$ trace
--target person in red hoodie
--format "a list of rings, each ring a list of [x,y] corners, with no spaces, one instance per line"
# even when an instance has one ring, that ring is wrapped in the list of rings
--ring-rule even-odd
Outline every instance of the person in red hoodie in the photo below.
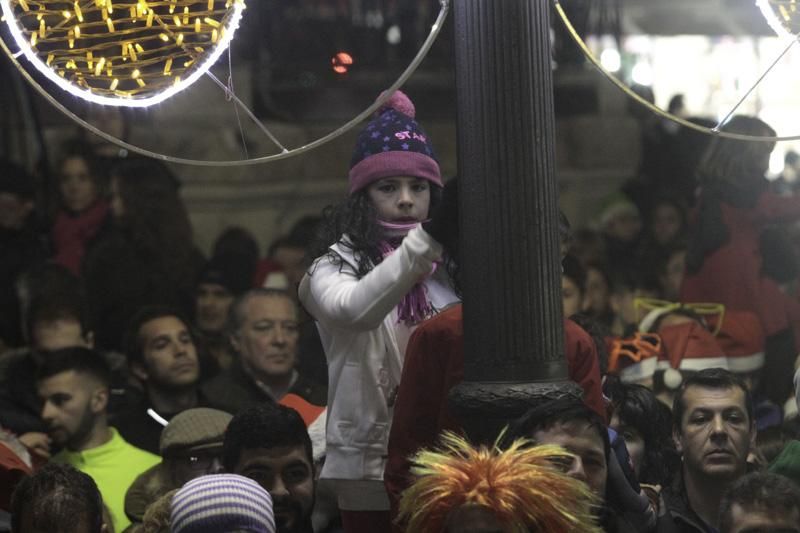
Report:
[[[88,244],[93,241],[107,220],[109,213],[109,204],[102,196],[102,180],[100,167],[95,156],[88,146],[75,143],[67,146],[65,154],[58,169],[58,183],[60,206],[52,228],[52,239],[54,251],[54,261],[69,269],[74,275],[80,275],[81,265]]]
[[[448,392],[463,380],[464,368],[464,352],[462,306],[459,302],[447,308],[434,317],[424,322],[414,331],[407,346],[401,381],[398,389],[388,444],[388,458],[384,473],[384,480],[392,508],[392,516],[396,516],[400,496],[412,481],[410,474],[411,462],[410,457],[420,449],[434,447],[441,433],[446,430],[461,432],[461,427],[448,405]],[[606,421],[606,410],[603,398],[599,362],[596,346],[589,334],[571,320],[564,319],[565,349],[569,378],[580,385],[584,392],[584,403]],[[453,242],[443,244],[451,257],[455,257],[456,248],[453,243],[457,237],[457,228],[451,226],[448,233]],[[453,282],[457,287],[458,272],[451,271]],[[568,226],[562,228],[562,242],[568,232]]]
[[[791,393],[791,381],[786,377],[792,375],[796,351],[787,309],[789,297],[782,292],[772,273],[776,267],[767,260],[771,254],[767,230],[771,225],[800,220],[800,196],[783,197],[770,193],[765,176],[774,142],[749,142],[718,137],[711,144],[698,169],[700,188],[696,212],[692,216],[686,262],[686,274],[682,284],[680,298],[682,302],[714,302],[724,304],[726,309],[753,312],[758,316],[766,337],[766,358],[763,381],[770,384],[767,394],[773,402],[781,406]],[[745,116],[735,116],[721,130],[725,132],[768,137],[776,135],[771,127],[757,118]]]

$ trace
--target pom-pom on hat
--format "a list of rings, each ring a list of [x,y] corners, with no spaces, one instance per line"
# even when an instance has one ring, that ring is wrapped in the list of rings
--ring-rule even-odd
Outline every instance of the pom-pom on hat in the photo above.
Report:
[[[256,482],[242,476],[230,474],[200,476],[188,482],[174,496],[171,507],[171,533],[218,533],[225,532],[276,533],[274,518],[272,500],[268,492]]]
[[[664,370],[663,378],[665,386],[671,389],[676,389],[683,381],[682,372],[695,372],[710,368],[721,368],[728,369],[727,358],[717,342],[713,334],[696,321],[691,320],[687,322],[660,327],[658,332],[662,339],[665,355],[664,359],[658,362],[658,368]]]
[[[410,176],[425,179],[439,186],[443,186],[440,169],[429,138],[415,119],[415,107],[409,98],[401,91],[396,91],[379,110],[367,126],[358,136],[350,167],[349,178],[351,195],[379,179],[396,176]]]

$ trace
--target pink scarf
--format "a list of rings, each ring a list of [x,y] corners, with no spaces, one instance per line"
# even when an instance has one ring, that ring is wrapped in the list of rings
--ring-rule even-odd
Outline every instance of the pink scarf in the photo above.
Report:
[[[95,237],[105,221],[109,213],[109,204],[104,200],[99,200],[80,214],[71,214],[62,209],[57,217],[52,230],[52,237],[55,250],[55,262],[64,266],[76,275],[80,275],[81,264],[88,244]]]
[[[410,289],[397,306],[398,312],[398,323],[402,323],[409,327],[416,325],[434,314],[434,309],[427,296],[427,289],[424,283],[437,269],[439,262],[433,264],[432,270]],[[381,241],[379,245],[383,259],[392,254],[402,241],[403,237],[419,223],[405,224],[398,224],[378,220],[379,224],[385,229],[388,239]]]

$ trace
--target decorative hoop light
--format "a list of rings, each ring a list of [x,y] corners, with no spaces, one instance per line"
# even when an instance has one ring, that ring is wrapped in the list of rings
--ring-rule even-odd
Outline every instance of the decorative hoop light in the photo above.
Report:
[[[743,141],[764,142],[795,141],[800,140],[800,135],[778,136],[757,136],[741,134],[720,130],[719,127],[708,128],[662,109],[647,100],[635,92],[614,74],[608,71],[593,54],[583,39],[572,24],[559,0],[552,0],[555,10],[565,27],[568,33],[581,50],[588,61],[610,82],[614,85],[629,98],[656,115],[694,131],[715,137]],[[772,63],[773,67],[797,40],[793,34],[793,39],[784,50],[782,54]],[[756,84],[760,83],[766,73],[760,77]],[[795,4],[797,0],[788,0]]]
[[[240,22],[245,5],[244,0],[48,0],[0,0],[4,18],[17,45],[33,66],[59,87],[73,95],[88,101],[106,105],[132,107],[146,107],[162,102],[191,85],[213,65],[229,45]]]
[[[795,39],[800,30],[800,15],[799,6],[797,0],[756,0],[756,4],[760,9],[768,24],[779,37],[790,39]]]
[[[133,153],[171,163],[208,167],[235,167],[260,164],[284,159],[306,153],[334,140],[354,128],[380,108],[396,90],[403,86],[417,69],[427,55],[437,38],[443,26],[449,11],[450,0],[439,0],[440,10],[424,42],[411,62],[395,81],[368,107],[356,116],[340,127],[317,139],[304,145],[290,149],[285,148],[279,144],[272,134],[238,98],[233,92],[210,72],[206,73],[209,78],[230,96],[233,100],[281,149],[281,153],[237,160],[197,160],[178,157],[145,149],[127,142],[99,129],[74,113],[51,94],[22,66],[18,58],[20,54],[11,52],[4,40],[0,38],[0,49],[17,69],[22,78],[28,82],[37,93],[65,116],[88,131],[108,142]],[[0,0],[0,6],[7,1]],[[298,179],[297,184],[302,184]]]

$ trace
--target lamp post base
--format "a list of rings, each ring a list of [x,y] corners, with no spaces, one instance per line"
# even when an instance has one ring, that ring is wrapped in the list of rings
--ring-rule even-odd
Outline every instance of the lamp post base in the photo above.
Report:
[[[451,408],[458,418],[472,442],[492,443],[506,426],[535,406],[547,402],[569,397],[580,399],[583,393],[582,389],[572,381],[518,383],[504,382],[469,382],[465,381],[453,388],[448,396]]]

